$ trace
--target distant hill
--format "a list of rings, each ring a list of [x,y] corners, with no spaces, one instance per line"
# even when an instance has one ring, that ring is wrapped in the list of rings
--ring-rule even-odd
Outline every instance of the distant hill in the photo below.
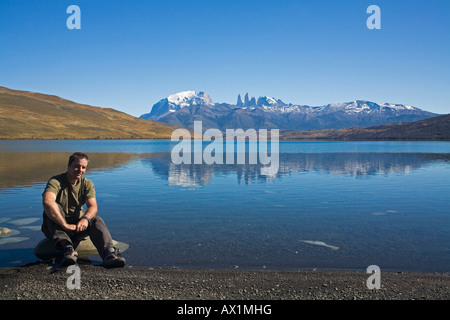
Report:
[[[76,103],[56,96],[10,89],[0,86],[0,139],[170,139],[172,131],[177,127],[157,122],[140,119],[114,109],[97,107]]]
[[[380,126],[366,127],[353,127],[342,129],[311,130],[307,131],[288,131],[280,132],[280,140],[450,140],[450,114],[449,114],[409,123],[393,123]]]

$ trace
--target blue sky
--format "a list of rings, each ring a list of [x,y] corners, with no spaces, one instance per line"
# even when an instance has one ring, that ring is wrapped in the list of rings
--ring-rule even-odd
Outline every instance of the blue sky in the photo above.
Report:
[[[271,96],[287,102],[314,106],[361,99],[382,103],[386,102],[407,104],[437,113],[450,113],[450,0],[417,1],[413,0],[335,0],[279,1],[259,0],[150,1],[138,0],[54,0],[50,1],[0,0],[0,86],[57,95],[81,103],[114,108],[135,116],[148,112],[153,104],[173,93],[186,90],[205,91],[217,102],[235,103],[238,95]],[[81,8],[81,30],[70,30],[66,27],[67,7],[73,4]],[[381,10],[381,30],[369,30],[366,25],[368,5],[377,4]]]

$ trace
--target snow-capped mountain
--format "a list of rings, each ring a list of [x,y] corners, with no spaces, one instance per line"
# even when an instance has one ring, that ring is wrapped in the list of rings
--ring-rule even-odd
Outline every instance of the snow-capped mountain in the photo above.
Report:
[[[207,93],[203,92],[196,93],[195,91],[185,91],[173,94],[166,98],[161,100],[152,107],[151,112],[143,115],[139,118],[154,120],[158,120],[163,117],[172,112],[176,112],[182,108],[197,105],[210,106],[214,106],[214,102],[212,101],[210,97]]]
[[[160,121],[166,123],[184,126],[192,128],[194,120],[203,120],[203,129],[210,128],[217,128],[222,130],[237,128],[247,129],[251,128],[258,129],[264,128],[268,129],[277,128],[281,130],[304,130],[354,127],[355,126],[365,127],[398,122],[412,122],[432,117],[437,115],[409,105],[386,103],[381,104],[364,100],[357,100],[349,102],[327,104],[323,106],[311,106],[286,103],[279,99],[266,96],[262,96],[257,99],[246,94],[243,101],[239,94],[236,105],[223,103],[219,104],[214,104],[208,94],[203,92],[185,91],[170,96],[154,105],[150,113],[142,115],[141,118]]]

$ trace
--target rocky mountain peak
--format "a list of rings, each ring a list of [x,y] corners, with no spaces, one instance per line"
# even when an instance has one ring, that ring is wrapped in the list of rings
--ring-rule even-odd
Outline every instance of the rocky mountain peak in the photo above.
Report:
[[[211,98],[207,93],[202,91],[198,92],[191,90],[187,91],[184,91],[169,95],[168,97],[161,100],[157,103],[153,105],[150,113],[144,114],[139,117],[145,119],[158,120],[163,117],[173,112],[175,112],[183,108],[196,105],[213,106],[214,104]]]

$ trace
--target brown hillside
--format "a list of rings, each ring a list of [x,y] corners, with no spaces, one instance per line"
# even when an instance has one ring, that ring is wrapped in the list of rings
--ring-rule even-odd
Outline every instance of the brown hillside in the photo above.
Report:
[[[13,90],[0,86],[0,139],[170,139],[171,134],[175,127],[157,122],[137,118],[122,112],[109,108],[103,108],[80,104],[51,95],[23,91]]]
[[[379,126],[365,128],[361,127],[354,127],[343,129],[334,129],[284,132],[280,133],[280,140],[450,140],[450,114],[449,114],[409,123],[395,123]]]

